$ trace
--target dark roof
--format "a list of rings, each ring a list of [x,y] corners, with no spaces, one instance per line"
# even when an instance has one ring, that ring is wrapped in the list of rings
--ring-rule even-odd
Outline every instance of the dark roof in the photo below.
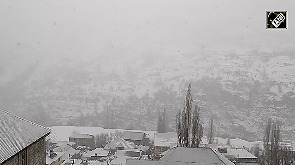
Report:
[[[144,136],[144,132],[139,132],[125,131],[123,134],[123,139],[128,140],[143,140]]]
[[[51,130],[42,126],[27,120],[14,115],[0,108],[0,164],[22,150],[36,141],[42,137],[49,134]]]

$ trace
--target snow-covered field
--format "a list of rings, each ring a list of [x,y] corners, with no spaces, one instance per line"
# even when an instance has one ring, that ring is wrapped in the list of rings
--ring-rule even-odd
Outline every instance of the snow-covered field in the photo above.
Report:
[[[97,135],[106,133],[109,134],[119,132],[123,132],[126,130],[122,129],[105,129],[101,127],[85,127],[67,126],[54,126],[50,127],[51,131],[51,134],[47,137],[53,141],[68,141],[70,136],[74,133],[86,134]],[[152,140],[154,137],[154,135],[155,131],[150,131],[132,130],[127,130],[129,131],[140,132],[145,132]]]

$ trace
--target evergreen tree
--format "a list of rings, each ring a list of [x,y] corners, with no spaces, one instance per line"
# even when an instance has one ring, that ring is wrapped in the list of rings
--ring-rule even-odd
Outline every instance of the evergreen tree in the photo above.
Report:
[[[166,109],[164,109],[162,116],[162,127],[163,131],[161,132],[166,133],[167,131],[167,127],[166,114]]]
[[[263,144],[264,148],[263,157],[262,164],[269,165],[270,163],[270,140],[271,130],[271,126],[272,122],[270,118],[267,123],[266,130],[265,128],[264,142]]]
[[[160,133],[161,131],[160,127],[162,126],[160,126],[162,121],[161,122],[162,119],[160,113],[161,112],[158,112],[158,116],[157,127],[157,132]]]
[[[203,135],[203,127],[200,121],[199,113],[200,109],[196,104],[195,109],[192,113],[192,101],[193,103],[191,92],[191,85],[189,85],[188,88],[186,97],[185,102],[185,106],[183,110],[176,115],[176,127],[178,138],[178,142],[180,146],[185,147],[197,147],[200,145],[201,139]]]
[[[230,138],[227,138],[227,142],[226,145],[231,145],[231,143]]]
[[[181,117],[181,110],[177,113],[176,118],[176,129],[178,141],[178,145],[180,145],[181,147],[182,141],[182,127],[181,122],[182,124]]]
[[[214,134],[215,130],[214,132],[213,118],[211,118],[209,124],[209,128],[207,138],[208,140],[208,144],[213,144],[214,140]]]
[[[191,147],[198,147],[200,145],[201,139],[203,135],[203,128],[200,122],[199,113],[200,108],[196,105],[195,107],[195,111],[193,112],[192,125],[192,134]]]
[[[275,164],[278,165],[282,164],[283,160],[283,159],[281,156],[284,152],[280,146],[280,127],[278,122],[273,122],[270,120],[272,119],[268,120],[267,125],[265,130],[264,143],[264,148],[262,160],[262,164],[265,165],[271,165]]]
[[[279,155],[280,149],[280,131],[279,124],[280,123],[276,122],[274,123],[273,124],[272,130],[271,143],[271,152],[272,164],[280,164],[280,159]]]
[[[117,128],[116,127],[114,119],[114,113],[112,109],[111,114],[111,127],[109,128],[113,129]]]
[[[165,133],[167,132],[166,127],[167,123],[166,125],[166,110],[164,109],[165,110],[161,113],[159,112],[158,116],[157,131],[159,133]]]
[[[82,112],[78,120],[79,121],[79,125],[82,126],[86,126],[86,119],[83,113]]]
[[[184,147],[188,147],[188,140],[189,142],[188,137],[189,135],[188,130],[187,115],[186,117],[185,108],[182,112],[182,122],[181,127],[182,125],[182,131],[181,129],[182,133],[181,132],[182,137],[181,135],[182,142],[181,146]]]
[[[261,158],[259,144],[255,144],[255,145],[252,149],[252,153],[255,154],[253,155],[257,157],[259,165],[261,162]]]

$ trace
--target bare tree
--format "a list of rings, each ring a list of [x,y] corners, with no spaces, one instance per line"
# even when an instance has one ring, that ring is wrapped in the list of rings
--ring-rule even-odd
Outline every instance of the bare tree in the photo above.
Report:
[[[110,138],[109,134],[105,133],[100,134],[96,135],[95,142],[95,146],[100,148],[104,147],[107,143],[109,143],[111,139]]]

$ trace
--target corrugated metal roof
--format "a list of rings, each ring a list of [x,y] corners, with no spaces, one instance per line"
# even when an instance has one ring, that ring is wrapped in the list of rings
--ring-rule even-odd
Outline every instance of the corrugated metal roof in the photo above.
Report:
[[[47,128],[22,118],[12,114],[0,108],[0,164],[25,148],[50,132],[50,129]]]

